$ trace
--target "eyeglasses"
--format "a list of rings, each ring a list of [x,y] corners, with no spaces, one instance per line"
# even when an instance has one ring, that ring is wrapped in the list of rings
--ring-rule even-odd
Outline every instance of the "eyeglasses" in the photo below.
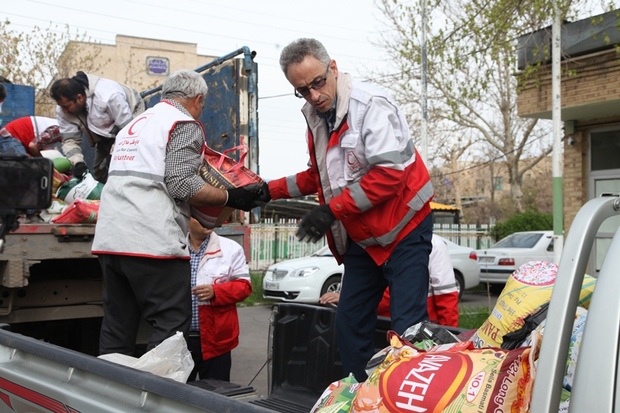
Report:
[[[318,90],[324,87],[326,83],[327,79],[327,75],[329,71],[329,66],[327,66],[326,71],[324,77],[311,83],[308,87],[302,87],[296,88],[294,93],[296,97],[301,98],[308,97],[311,93],[311,89]]]

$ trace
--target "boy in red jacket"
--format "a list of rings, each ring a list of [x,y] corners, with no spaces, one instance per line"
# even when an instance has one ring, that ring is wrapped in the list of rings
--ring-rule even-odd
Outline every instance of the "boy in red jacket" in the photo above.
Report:
[[[246,299],[253,292],[244,251],[238,243],[227,238],[220,237],[211,229],[204,228],[196,219],[190,218],[188,241],[191,259],[192,304],[192,319],[188,341],[188,347],[194,359],[195,367],[187,381],[195,381],[197,373],[201,379],[209,378],[226,381],[230,381],[231,360],[231,351],[239,344],[239,322],[236,304]]]

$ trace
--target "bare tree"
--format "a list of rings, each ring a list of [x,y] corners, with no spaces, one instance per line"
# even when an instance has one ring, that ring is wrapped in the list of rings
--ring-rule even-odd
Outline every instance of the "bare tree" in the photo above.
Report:
[[[548,126],[536,119],[521,119],[517,114],[517,80],[514,74],[517,55],[517,34],[541,28],[544,23],[538,16],[551,16],[552,5],[550,1],[533,1],[526,4],[512,0],[487,2],[473,0],[444,2],[429,1],[430,21],[427,45],[428,65],[427,76],[429,92],[429,109],[432,113],[428,129],[433,130],[431,122],[450,123],[454,130],[462,130],[461,136],[467,134],[484,143],[479,149],[489,146],[499,151],[507,168],[512,202],[519,213],[523,210],[523,175],[552,151]],[[420,101],[419,85],[421,54],[420,3],[401,0],[381,0],[380,8],[391,29],[383,37],[383,45],[399,67],[402,77],[391,86],[412,101]],[[447,152],[461,156],[467,154],[462,142],[453,139],[454,134],[448,139],[441,142],[441,148],[452,148]]]
[[[55,117],[55,103],[49,96],[46,89],[54,79],[71,76],[76,73],[69,73],[69,68],[76,65],[85,71],[94,71],[106,62],[97,61],[99,50],[96,48],[87,53],[81,53],[81,42],[87,40],[87,34],[76,33],[72,34],[69,26],[60,27],[51,24],[46,30],[37,26],[29,33],[11,30],[9,19],[0,23],[0,74],[14,83],[33,86],[36,90],[35,99],[36,114],[41,115]]]

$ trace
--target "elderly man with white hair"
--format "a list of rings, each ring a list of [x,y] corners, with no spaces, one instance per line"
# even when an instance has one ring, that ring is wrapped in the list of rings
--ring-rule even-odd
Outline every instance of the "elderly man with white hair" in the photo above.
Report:
[[[223,190],[207,184],[198,175],[205,132],[198,119],[204,107],[207,90],[206,82],[199,73],[189,70],[181,70],[171,74],[162,85],[162,101],[135,118],[117,134],[115,147],[110,164],[108,180],[102,192],[100,208],[92,252],[98,255],[102,269],[105,288],[103,301],[104,313],[100,338],[100,354],[117,353],[133,355],[138,328],[142,317],[152,326],[152,334],[147,346],[148,351],[179,330],[187,336],[191,319],[191,270],[186,236],[189,224],[190,206],[228,206],[248,211],[257,206],[259,186]]]

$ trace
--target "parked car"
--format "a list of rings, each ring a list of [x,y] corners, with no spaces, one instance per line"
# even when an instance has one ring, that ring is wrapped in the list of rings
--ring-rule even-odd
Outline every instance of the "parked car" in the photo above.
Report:
[[[308,303],[318,303],[320,296],[327,292],[339,292],[341,279],[344,272],[344,266],[338,265],[330,250],[325,246],[310,256],[284,261],[271,265],[267,270],[263,279],[263,297],[269,299],[274,299],[291,302]],[[469,248],[460,246],[441,237],[440,238],[447,244],[454,270],[460,297],[464,290],[476,287],[479,283],[480,270],[474,250]]]
[[[263,297],[269,299],[278,299],[283,301],[303,303],[318,303],[320,296],[327,292],[339,292],[341,279],[344,272],[344,266],[338,264],[327,245],[310,256],[281,261],[268,267],[263,280]]]
[[[477,260],[477,256],[474,249],[467,247],[461,246],[442,237],[435,234],[434,236],[442,239],[447,245],[455,275],[459,292],[459,298],[462,297],[464,290],[474,288],[478,286],[480,282],[479,276],[480,274],[480,268]]]
[[[505,284],[510,274],[523,264],[529,261],[547,261],[552,262],[554,258],[553,245],[553,231],[528,231],[524,232],[516,232],[502,239],[487,249],[481,249],[476,251],[480,268],[480,281],[492,284]]]

